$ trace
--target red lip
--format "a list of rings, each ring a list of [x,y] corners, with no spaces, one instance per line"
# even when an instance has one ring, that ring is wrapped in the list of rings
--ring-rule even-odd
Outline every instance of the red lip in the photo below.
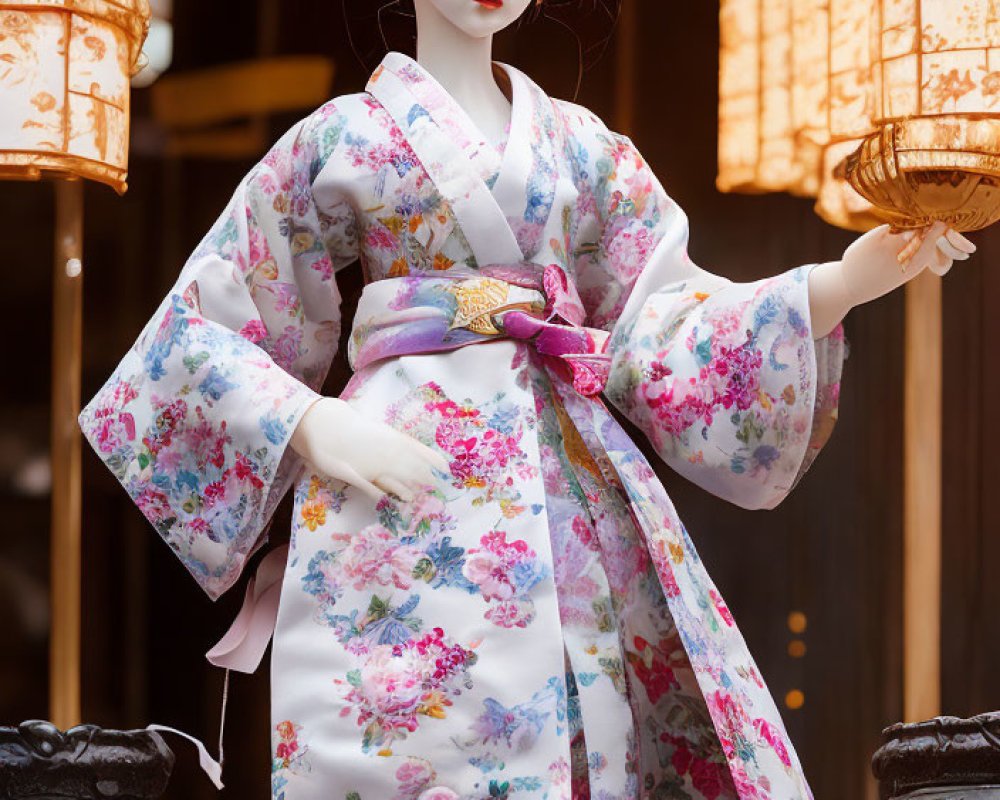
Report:
[[[499,9],[503,7],[503,0],[476,0],[480,5],[488,9],[495,10]]]

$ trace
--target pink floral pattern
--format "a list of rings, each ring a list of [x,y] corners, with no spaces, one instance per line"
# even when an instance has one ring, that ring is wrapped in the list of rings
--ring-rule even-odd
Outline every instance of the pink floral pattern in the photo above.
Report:
[[[530,590],[545,577],[545,570],[539,568],[538,556],[525,541],[519,540],[507,543],[504,531],[494,531],[481,538],[481,547],[470,549],[462,570],[465,577],[479,588],[481,595],[490,605],[484,616],[494,624],[503,627],[526,627],[534,617],[534,606],[530,598]]]
[[[389,755],[393,741],[417,730],[420,716],[442,719],[446,716],[446,707],[452,705],[449,696],[460,693],[465,672],[475,661],[475,653],[459,645],[446,642],[443,629],[437,628],[419,638],[412,638],[401,644],[376,646],[368,653],[362,668],[348,672],[346,682],[335,678],[336,683],[350,686],[345,698],[348,704],[340,712],[344,717],[356,710],[358,726],[365,726],[362,743],[363,751],[378,746],[380,754]]]

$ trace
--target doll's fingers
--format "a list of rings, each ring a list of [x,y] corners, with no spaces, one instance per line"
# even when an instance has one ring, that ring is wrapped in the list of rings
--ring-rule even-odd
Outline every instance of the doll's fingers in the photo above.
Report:
[[[395,430],[396,435],[394,444],[398,445],[395,450],[395,457],[412,459],[427,467],[428,472],[432,467],[438,467],[441,462],[440,456],[411,435]]]
[[[364,478],[354,469],[346,465],[341,468],[341,479],[358,489],[377,502],[385,496],[386,492]]]
[[[969,239],[957,231],[949,228],[944,235],[953,246],[962,251],[971,255],[976,252],[977,246]]]
[[[938,238],[936,242],[938,250],[948,259],[952,261],[963,261],[970,259],[970,253],[958,248],[957,246],[953,244],[946,234]],[[931,264],[932,270],[937,265]]]
[[[905,269],[913,258],[921,248],[929,231],[925,228],[908,231],[902,234],[902,239],[905,243],[902,248],[898,251],[896,258],[899,265]]]
[[[418,491],[427,486],[435,484],[435,476],[432,468],[427,462],[411,456],[400,456],[392,466],[391,475],[397,480]]]
[[[412,453],[438,471],[448,473],[450,469],[448,460],[439,452],[425,445],[413,437],[407,436],[407,444]]]
[[[913,233],[905,250],[910,250],[908,262],[919,265],[922,269],[927,263],[925,255],[936,248],[938,239],[944,236],[948,228],[943,222],[933,222],[931,224],[907,233]]]
[[[380,475],[375,481],[376,485],[383,489],[403,502],[411,502],[414,498],[414,492],[401,481],[390,475]]]
[[[407,443],[401,443],[400,447],[392,451],[392,455],[385,459],[387,465],[383,474],[391,474],[410,483],[412,475],[414,481],[419,479],[429,483],[434,481],[434,468],[427,456],[422,450]]]
[[[953,264],[955,259],[951,256],[946,248],[942,248],[939,243],[935,240],[934,245],[926,255],[924,261],[930,271],[939,276],[943,275],[950,269]]]
[[[928,267],[930,271],[939,276],[943,276],[950,271],[954,263],[951,259],[947,259],[944,264],[933,264]]]

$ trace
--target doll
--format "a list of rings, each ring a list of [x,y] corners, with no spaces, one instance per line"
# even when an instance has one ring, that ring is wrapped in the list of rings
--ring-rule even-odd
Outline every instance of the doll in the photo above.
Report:
[[[492,35],[518,20],[532,0],[416,0],[417,59],[390,51],[361,93],[335,98],[288,131],[244,180],[131,350],[79,419],[86,436],[156,529],[212,599],[232,586],[259,547],[278,500],[295,492],[290,548],[268,554],[239,621],[211,658],[224,666],[253,669],[272,631],[273,797],[289,800],[412,800],[709,798],[809,798],[809,789],[764,680],[655,473],[603,403],[610,402],[638,426],[671,468],[713,493],[745,508],[771,508],[790,491],[828,438],[835,418],[843,348],[841,319],[851,307],[886,293],[928,267],[942,274],[975,247],[941,225],[903,235],[881,228],[859,238],[837,262],[803,266],[755,283],[734,283],[693,265],[687,254],[688,223],[634,146],[581,106],[550,98],[518,69],[491,61]],[[354,376],[338,399],[318,395],[339,338],[337,271],[358,259],[366,277],[348,346]],[[904,245],[912,255],[902,271],[896,257]]]

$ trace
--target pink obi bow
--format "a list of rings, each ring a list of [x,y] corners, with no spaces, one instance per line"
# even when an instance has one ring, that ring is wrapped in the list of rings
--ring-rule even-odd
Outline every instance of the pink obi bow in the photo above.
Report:
[[[442,273],[386,279],[367,284],[359,303],[349,347],[349,359],[355,371],[385,358],[444,351],[503,337],[529,341],[538,352],[568,367],[574,388],[584,396],[598,395],[605,387],[610,369],[609,332],[582,326],[586,311],[573,284],[559,265],[544,266],[526,262],[512,265],[489,265],[477,271],[458,266]]]

